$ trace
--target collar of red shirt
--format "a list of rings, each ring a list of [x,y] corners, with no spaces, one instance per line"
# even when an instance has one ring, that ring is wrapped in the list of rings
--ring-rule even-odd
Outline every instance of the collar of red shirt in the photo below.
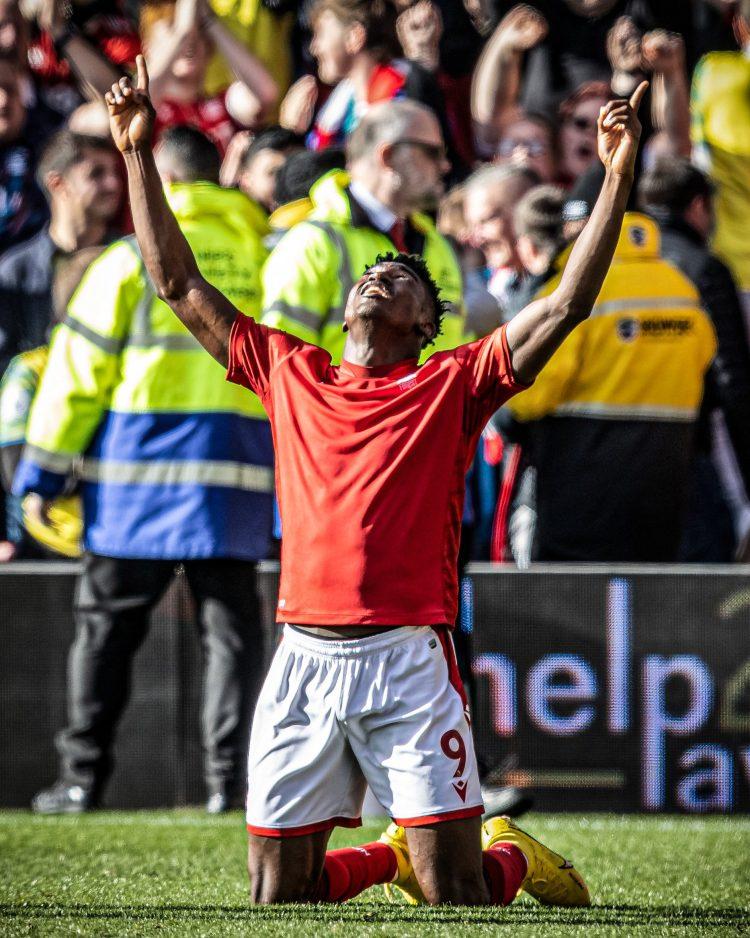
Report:
[[[343,359],[339,367],[341,371],[354,377],[363,379],[384,377],[397,378],[407,375],[416,370],[418,363],[418,358],[411,358],[389,365],[368,367],[355,364]]]

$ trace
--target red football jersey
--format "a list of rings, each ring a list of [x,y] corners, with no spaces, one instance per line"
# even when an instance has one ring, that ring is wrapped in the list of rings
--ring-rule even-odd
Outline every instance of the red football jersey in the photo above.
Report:
[[[276,486],[282,522],[281,579],[277,615],[278,621],[319,626],[454,624],[457,612],[457,558],[467,469],[486,421],[505,400],[524,387],[513,379],[504,326],[484,339],[435,354],[419,367],[416,358],[386,367],[363,367],[346,362],[333,367],[329,353],[281,331],[265,327],[240,314],[232,328],[227,379],[247,387],[259,395],[271,420],[276,456]]]

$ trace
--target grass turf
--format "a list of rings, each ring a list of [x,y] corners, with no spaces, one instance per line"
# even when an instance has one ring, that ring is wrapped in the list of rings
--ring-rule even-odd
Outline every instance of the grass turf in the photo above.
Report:
[[[0,812],[0,935],[177,936],[338,936],[384,935],[464,938],[505,933],[517,936],[558,936],[744,934],[750,930],[750,818],[717,818],[621,817],[605,815],[531,815],[523,820],[526,829],[573,859],[589,882],[595,905],[589,910],[547,909],[523,897],[508,908],[413,907],[385,904],[378,888],[345,905],[249,908],[244,872],[245,834],[240,813],[212,819],[197,811],[153,812],[101,812],[77,818],[37,818],[25,812]],[[378,837],[383,825],[334,833],[333,847],[354,844]]]

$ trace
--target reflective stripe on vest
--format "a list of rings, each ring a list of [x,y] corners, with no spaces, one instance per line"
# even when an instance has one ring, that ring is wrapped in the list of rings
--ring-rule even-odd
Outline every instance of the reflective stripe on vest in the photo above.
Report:
[[[170,485],[189,484],[226,487],[260,493],[272,493],[274,488],[274,470],[270,467],[219,460],[171,461],[165,460],[143,461],[129,461],[99,460],[91,458],[84,458],[79,476],[88,482],[122,485],[134,484],[147,485]]]
[[[647,297],[607,300],[597,304],[593,307],[591,316],[603,316],[623,312],[643,311],[648,312],[652,310],[680,310],[701,311],[702,307],[690,297],[668,297],[659,296],[655,297]]]
[[[133,327],[124,344],[128,347],[145,349],[152,348],[160,348],[171,351],[195,351],[203,348],[192,334],[181,334],[177,333],[159,334],[153,332],[151,321],[151,312],[156,293],[144,264],[139,246],[135,237],[131,236],[125,239],[139,259],[141,266],[141,277],[143,284],[143,293],[134,311],[133,320]]]
[[[349,294],[354,285],[351,269],[350,256],[344,237],[334,226],[327,222],[312,219],[308,219],[307,224],[316,227],[327,235],[334,244],[339,253],[339,263],[338,278],[342,288],[341,301],[338,305],[329,309],[326,318],[322,321],[316,316],[319,328],[328,323],[343,323],[346,304]]]
[[[590,417],[600,419],[675,422],[692,422],[696,419],[697,409],[656,405],[622,404],[614,404],[595,402],[568,402],[557,407],[552,413],[556,416],[571,416]]]
[[[63,475],[68,475],[72,470],[74,466],[80,459],[80,455],[68,455],[49,451],[41,447],[27,443],[24,448],[24,458],[31,460],[44,470]]]

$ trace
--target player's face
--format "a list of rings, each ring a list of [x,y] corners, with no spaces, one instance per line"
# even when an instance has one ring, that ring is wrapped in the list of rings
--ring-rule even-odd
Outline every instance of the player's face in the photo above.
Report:
[[[389,325],[395,333],[420,339],[431,337],[434,332],[434,318],[429,297],[422,281],[406,266],[395,262],[383,262],[372,267],[362,276],[349,295],[345,317],[346,324],[350,329],[355,321],[380,321]]]

